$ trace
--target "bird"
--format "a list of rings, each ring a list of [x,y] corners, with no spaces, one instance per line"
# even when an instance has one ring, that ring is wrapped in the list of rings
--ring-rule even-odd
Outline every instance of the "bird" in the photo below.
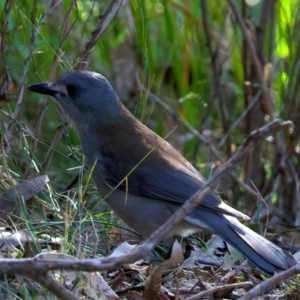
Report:
[[[92,178],[98,190],[112,210],[128,225],[144,237],[148,237],[176,212],[180,206],[203,186],[206,180],[194,166],[190,163],[170,144],[138,120],[122,103],[109,81],[102,75],[95,72],[78,70],[65,73],[54,82],[46,82],[29,85],[28,90],[53,97],[74,125],[78,133],[82,149],[87,167],[92,171]],[[293,256],[242,224],[239,220],[249,220],[249,217],[223,202],[217,191],[205,195],[202,202],[171,231],[166,237],[179,236],[186,236],[196,231],[205,229],[215,233],[247,257],[250,262],[264,273],[270,275],[287,269],[296,263]]]

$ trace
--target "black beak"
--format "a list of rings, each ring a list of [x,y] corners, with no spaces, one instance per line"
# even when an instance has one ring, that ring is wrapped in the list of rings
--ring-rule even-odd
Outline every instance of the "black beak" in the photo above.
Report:
[[[33,84],[28,86],[27,89],[34,92],[41,94],[48,95],[55,97],[55,93],[56,95],[57,93],[58,92],[53,89],[52,83],[40,83],[36,84]]]

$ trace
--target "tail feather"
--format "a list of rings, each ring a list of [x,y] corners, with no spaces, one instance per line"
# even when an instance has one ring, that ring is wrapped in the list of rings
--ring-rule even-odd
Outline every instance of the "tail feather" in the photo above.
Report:
[[[207,211],[203,217],[203,212],[197,211],[197,218],[215,233],[221,237],[235,248],[245,255],[251,262],[263,272],[270,275],[274,274],[274,272],[279,272],[285,270],[294,265],[296,261],[293,256],[288,253],[242,224],[234,217],[213,213],[213,216],[208,216]],[[196,221],[193,217],[193,224]]]

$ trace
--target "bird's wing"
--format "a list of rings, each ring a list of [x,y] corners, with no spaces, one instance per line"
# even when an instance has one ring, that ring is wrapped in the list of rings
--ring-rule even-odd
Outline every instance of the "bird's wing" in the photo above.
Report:
[[[110,153],[109,157],[104,157],[98,162],[101,166],[105,182],[109,187],[113,188],[117,187],[131,194],[162,200],[179,204],[182,204],[196,192],[201,188],[204,182],[202,178],[183,166],[179,168],[166,169],[162,168],[159,169],[154,166],[143,165],[143,163],[137,166],[131,165],[129,166],[126,162],[118,160],[118,157],[113,155]],[[216,192],[205,196],[200,205],[201,209],[227,214],[247,220],[248,217],[227,205],[221,199]]]
[[[136,167],[132,166],[132,173],[122,174],[121,170],[125,168],[120,167],[117,172],[112,172],[112,170],[105,172],[105,180],[110,186],[114,187],[120,184],[119,188],[126,190],[131,194],[143,196],[182,203],[196,192],[202,186],[201,182],[183,171],[177,170],[159,170],[152,168],[140,166]],[[220,202],[213,199],[214,200],[216,205]],[[115,166],[119,165],[114,161]]]
[[[142,124],[136,121],[131,121],[130,126],[122,128],[122,135],[120,135],[120,128],[110,126],[99,131],[99,136],[104,137],[106,142],[100,147],[97,167],[101,169],[100,173],[103,177],[104,182],[111,188],[116,188],[121,189],[131,194],[167,201],[178,205],[182,204],[201,188],[205,182],[205,180],[200,173],[196,171],[192,165],[184,159],[182,155],[177,151],[168,143]],[[246,220],[250,218],[224,203],[217,193],[206,194],[198,207],[214,212],[231,215]]]

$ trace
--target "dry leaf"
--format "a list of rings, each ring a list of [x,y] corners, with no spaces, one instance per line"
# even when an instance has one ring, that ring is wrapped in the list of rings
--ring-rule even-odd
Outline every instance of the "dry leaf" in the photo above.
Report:
[[[120,256],[128,253],[133,249],[137,247],[137,245],[135,244],[132,245],[126,242],[124,242],[118,246],[113,252],[110,256],[111,257],[118,257]],[[141,264],[144,260],[141,259],[133,263],[137,264]]]
[[[145,286],[144,296],[149,299],[153,299],[157,298],[161,288],[161,279],[163,274],[169,269],[173,268],[177,268],[184,260],[182,248],[179,242],[176,240],[173,245],[170,259],[167,260],[162,263],[158,266],[155,266],[152,270],[146,281]]]

